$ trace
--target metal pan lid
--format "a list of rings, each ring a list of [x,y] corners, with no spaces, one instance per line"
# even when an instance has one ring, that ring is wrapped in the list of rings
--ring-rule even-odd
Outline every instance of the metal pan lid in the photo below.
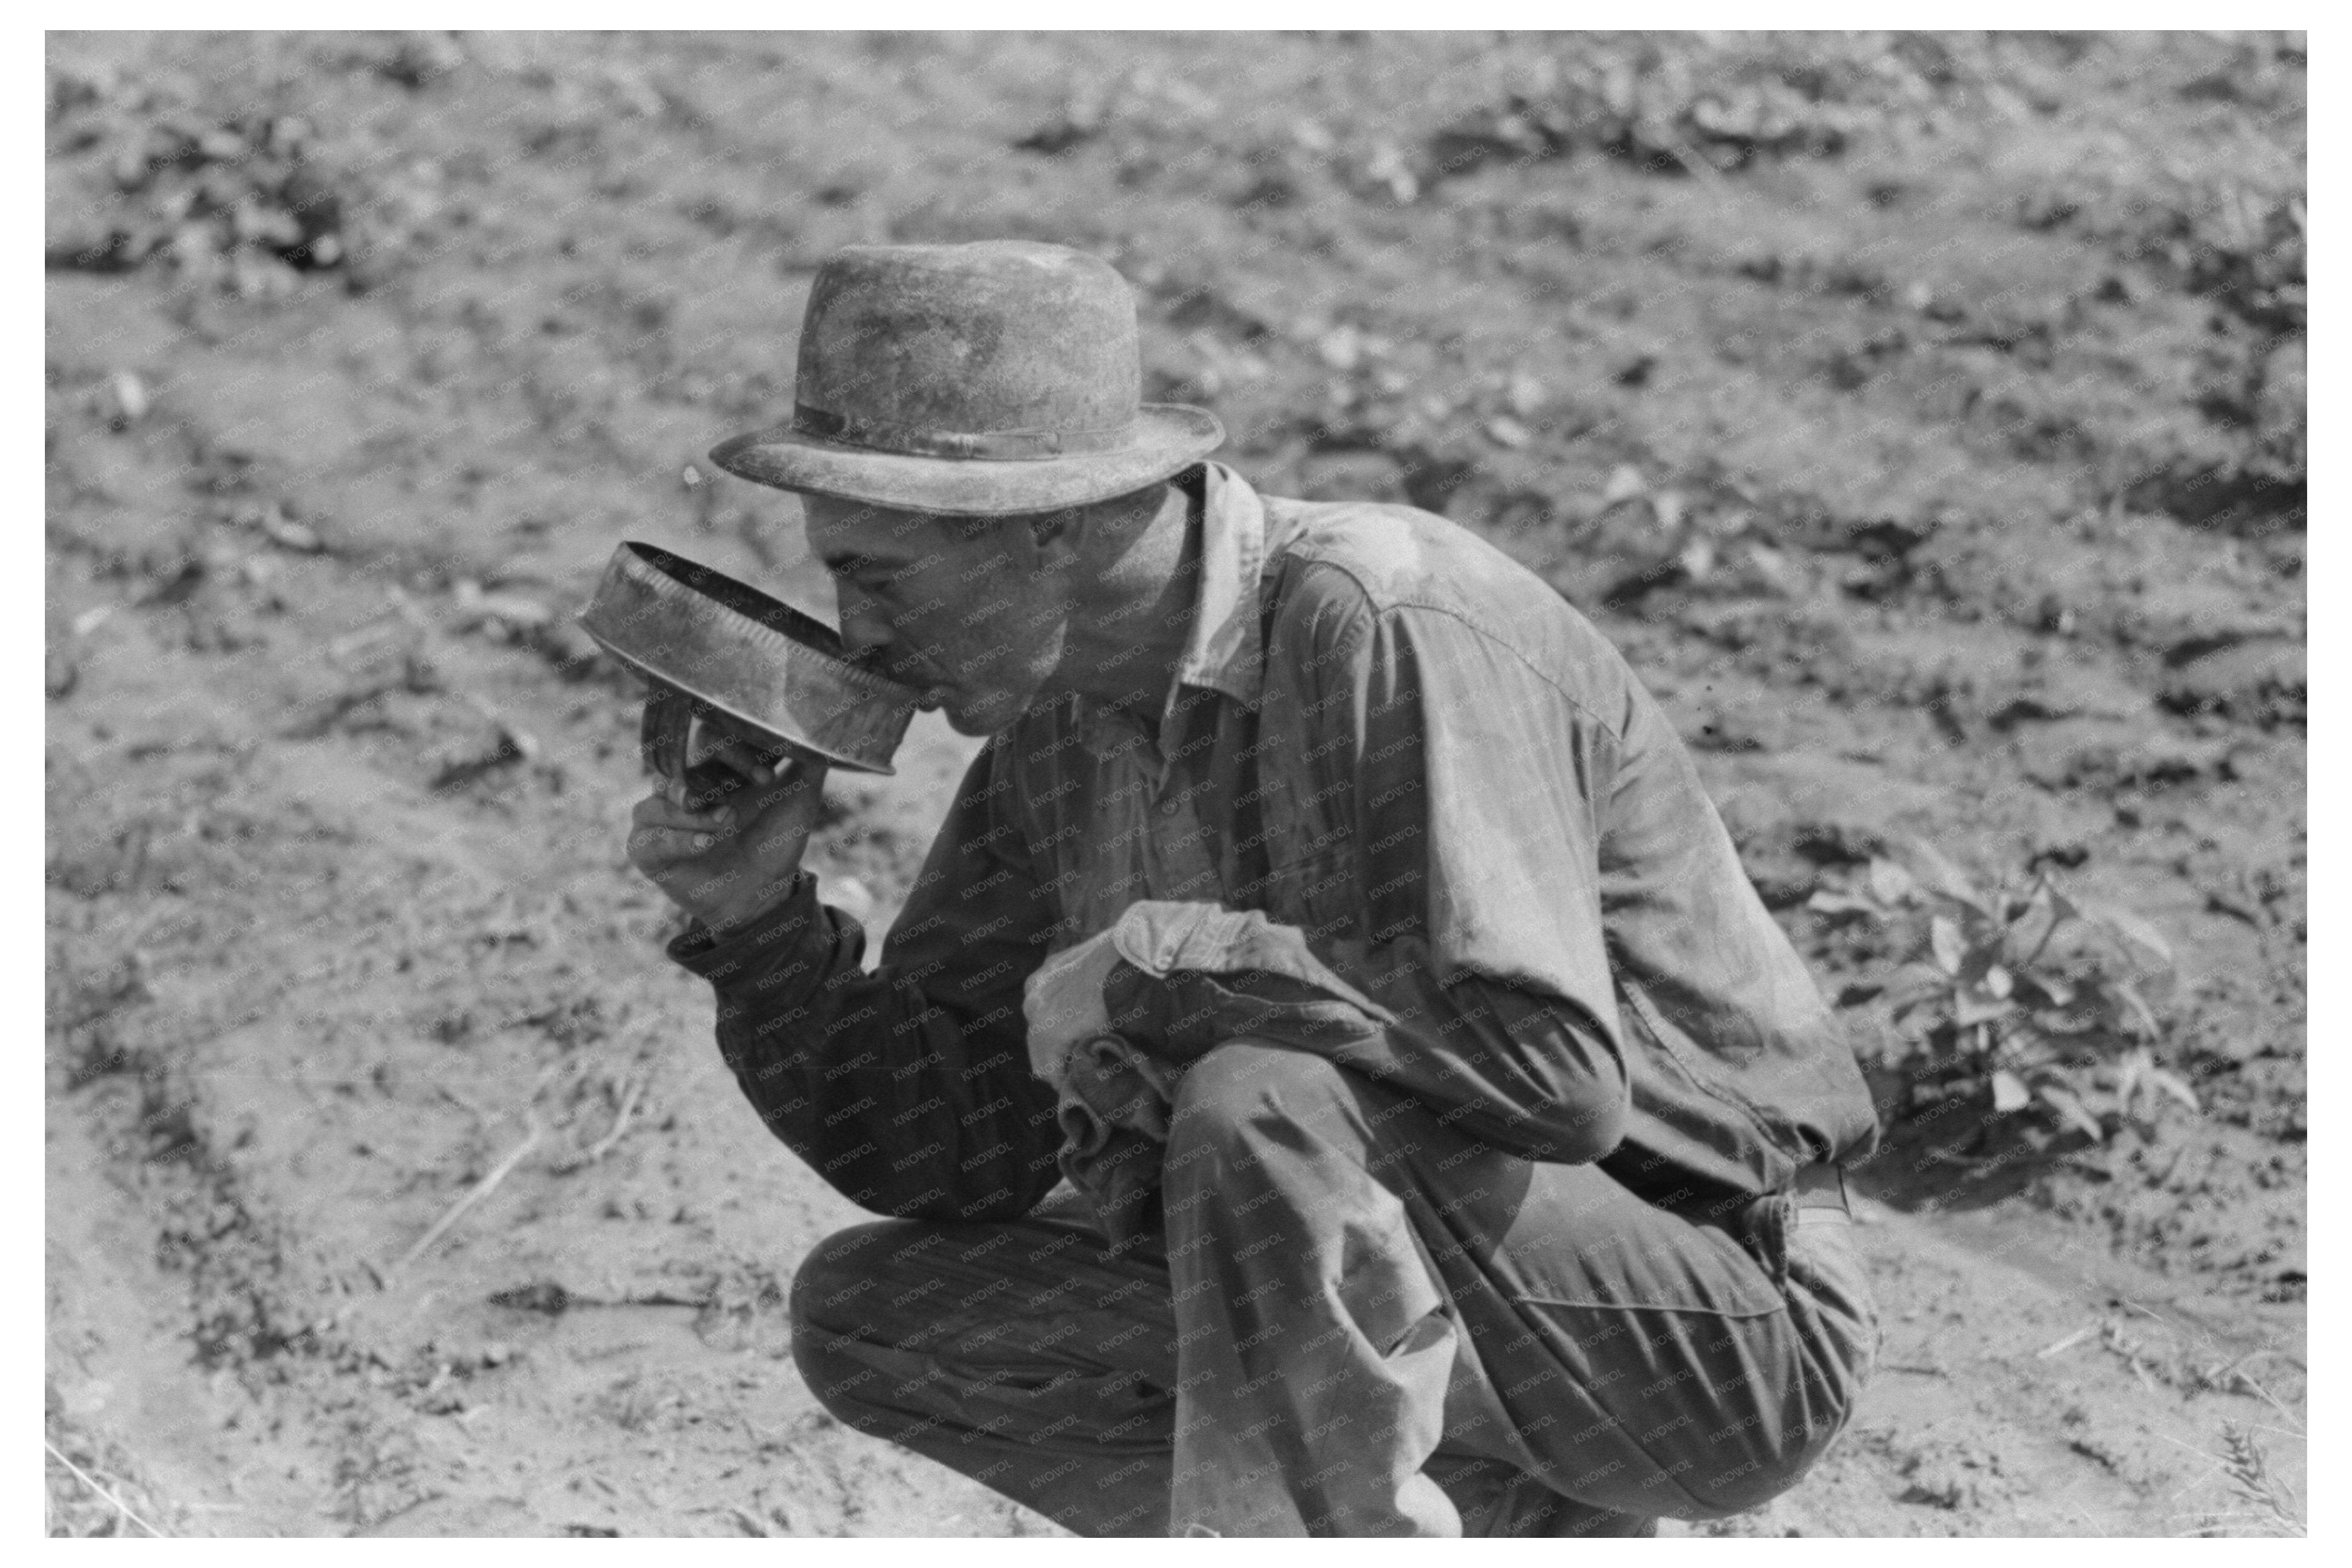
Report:
[[[919,694],[847,662],[837,632],[772,597],[698,562],[641,541],[624,541],[616,549],[578,624],[602,648],[650,680],[677,689],[732,718],[853,770],[889,774],[892,757],[910,720]]]

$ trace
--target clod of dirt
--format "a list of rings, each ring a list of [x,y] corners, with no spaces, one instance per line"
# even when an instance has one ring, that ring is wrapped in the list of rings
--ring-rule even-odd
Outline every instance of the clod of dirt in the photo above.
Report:
[[[428,788],[437,794],[461,789],[507,769],[535,760],[541,750],[538,741],[527,732],[496,720],[493,724],[494,737],[484,745],[445,761],[430,780]]]
[[[540,1281],[494,1292],[488,1298],[492,1304],[517,1311],[536,1312],[552,1317],[562,1317],[575,1302],[575,1298],[563,1285],[551,1281]]]
[[[2264,640],[2246,642],[2191,659],[2168,680],[2158,698],[2168,710],[2183,715],[2216,714],[2268,727],[2304,721],[2306,706],[2305,654],[2300,643]]]

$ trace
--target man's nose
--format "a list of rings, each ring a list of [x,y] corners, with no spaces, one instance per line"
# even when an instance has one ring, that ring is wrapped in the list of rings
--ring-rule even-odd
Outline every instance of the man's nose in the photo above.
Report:
[[[894,636],[890,623],[873,599],[852,583],[837,583],[837,605],[844,648],[853,663],[884,663]]]

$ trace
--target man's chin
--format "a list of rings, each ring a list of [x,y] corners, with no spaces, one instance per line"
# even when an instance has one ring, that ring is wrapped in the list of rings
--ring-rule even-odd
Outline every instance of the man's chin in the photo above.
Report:
[[[967,737],[986,738],[1012,727],[1024,714],[1026,705],[992,694],[976,698],[960,691],[941,690],[937,706],[952,729]]]

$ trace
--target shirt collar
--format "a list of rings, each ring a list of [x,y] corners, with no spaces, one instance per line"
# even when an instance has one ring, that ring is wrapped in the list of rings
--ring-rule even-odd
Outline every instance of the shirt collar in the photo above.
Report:
[[[1190,631],[1168,699],[1167,712],[1175,713],[1183,685],[1212,688],[1252,707],[1258,704],[1264,685],[1265,656],[1258,586],[1268,551],[1265,508],[1256,492],[1234,471],[1217,463],[1203,464],[1200,571]]]
[[[1183,695],[1187,686],[1215,691],[1250,707],[1258,706],[1264,686],[1265,652],[1257,589],[1268,551],[1269,519],[1262,499],[1244,479],[1222,464],[1205,463],[1201,480],[1202,545],[1196,590],[1187,637],[1162,708],[1159,734],[1163,747],[1177,734],[1192,704]],[[1146,742],[1141,727],[1082,696],[1076,706],[1084,744],[1099,758]]]

